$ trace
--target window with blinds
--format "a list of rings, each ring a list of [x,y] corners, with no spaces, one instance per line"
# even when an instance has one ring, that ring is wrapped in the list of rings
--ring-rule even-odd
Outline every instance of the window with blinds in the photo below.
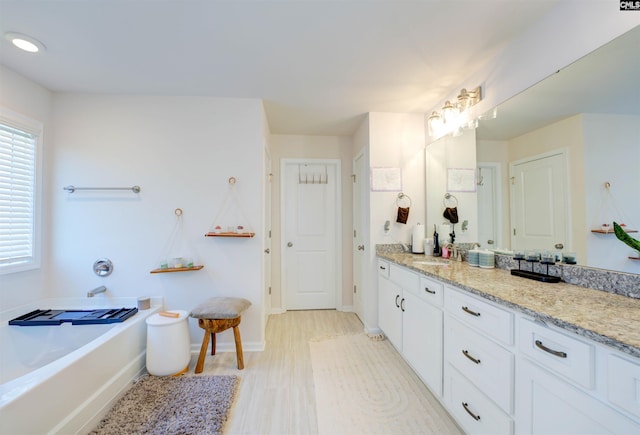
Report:
[[[31,125],[10,119],[0,112],[0,274],[30,269],[39,267],[36,232],[37,182],[38,178],[37,169],[37,156],[39,140],[41,129],[37,125]]]

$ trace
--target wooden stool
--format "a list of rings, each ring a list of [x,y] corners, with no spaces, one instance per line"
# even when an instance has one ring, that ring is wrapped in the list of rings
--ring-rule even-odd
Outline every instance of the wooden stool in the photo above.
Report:
[[[195,370],[196,374],[202,372],[207,349],[211,337],[211,355],[215,355],[216,349],[216,338],[215,334],[233,327],[235,343],[238,369],[242,370],[244,366],[241,340],[239,326],[242,312],[251,306],[251,302],[243,298],[225,297],[214,297],[205,301],[192,310],[190,316],[198,319],[198,323],[199,327],[205,330],[202,344]]]

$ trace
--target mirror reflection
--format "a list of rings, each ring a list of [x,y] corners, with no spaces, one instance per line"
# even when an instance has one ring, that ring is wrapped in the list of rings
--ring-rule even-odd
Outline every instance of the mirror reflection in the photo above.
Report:
[[[629,258],[639,255],[605,230],[614,221],[625,224],[628,231],[640,229],[640,75],[640,30],[639,26],[499,106],[497,118],[481,121],[476,133],[478,220],[478,240],[482,247],[515,250],[539,249],[575,253],[578,264],[613,270],[640,273],[640,261]],[[639,239],[640,233],[629,233]]]

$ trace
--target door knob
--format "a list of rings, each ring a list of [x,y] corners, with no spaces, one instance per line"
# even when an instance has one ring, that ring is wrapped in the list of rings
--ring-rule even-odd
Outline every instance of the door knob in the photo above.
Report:
[[[270,253],[270,249],[268,248],[263,251],[267,254],[269,254]]]
[[[288,247],[292,247],[293,245],[293,243],[292,242],[288,242],[287,245]]]
[[[358,245],[357,249],[360,251],[364,251],[365,248],[364,245]]]

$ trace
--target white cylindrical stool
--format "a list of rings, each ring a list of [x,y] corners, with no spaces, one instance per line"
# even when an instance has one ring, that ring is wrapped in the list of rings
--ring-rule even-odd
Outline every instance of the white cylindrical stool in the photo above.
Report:
[[[147,371],[152,375],[158,376],[177,375],[184,373],[188,370],[191,357],[190,350],[190,341],[188,325],[188,312],[180,310],[173,310],[151,315],[146,321],[147,325],[147,340],[146,363]]]

